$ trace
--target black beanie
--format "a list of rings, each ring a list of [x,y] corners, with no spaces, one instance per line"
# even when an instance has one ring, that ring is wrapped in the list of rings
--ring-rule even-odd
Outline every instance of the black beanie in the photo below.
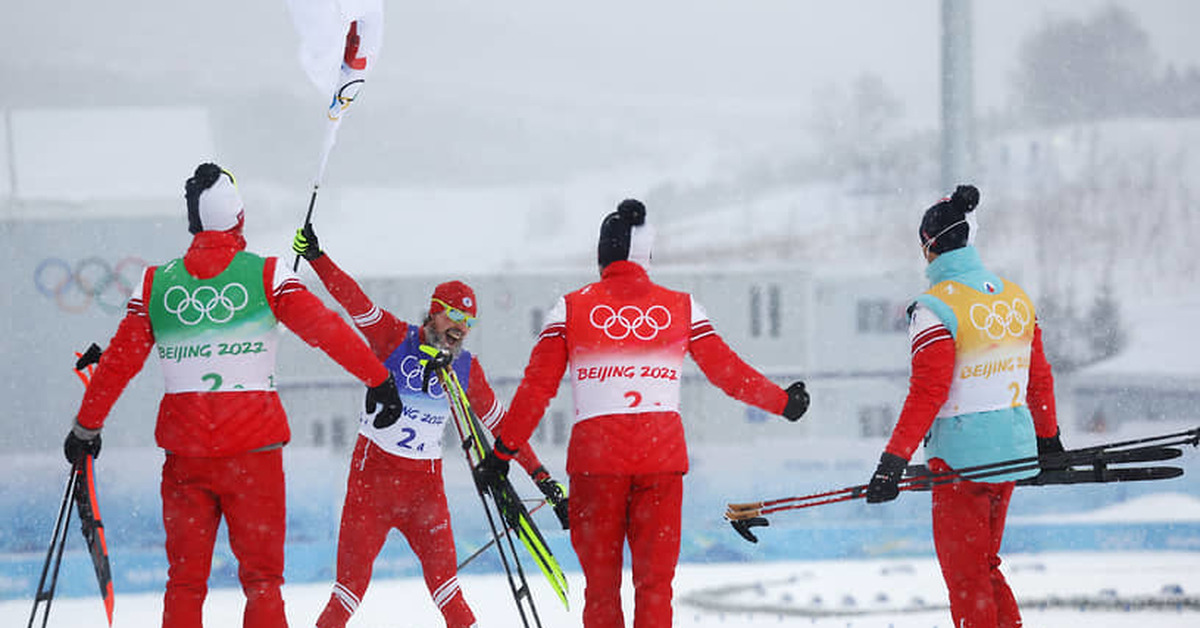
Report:
[[[625,199],[618,205],[617,210],[607,215],[601,224],[598,246],[598,264],[602,268],[615,261],[630,260],[646,266],[649,261],[653,232],[646,223],[646,209],[643,203],[635,199]]]
[[[969,243],[970,227],[966,220],[966,214],[972,212],[978,204],[980,197],[980,191],[973,185],[959,185],[949,198],[944,198],[926,210],[920,225],[919,235],[922,246],[932,252],[938,254],[964,247]]]
[[[193,175],[185,183],[185,196],[188,214],[189,232],[193,234],[208,230],[222,231],[236,227],[241,220],[243,208],[233,177],[229,172],[212,163],[203,163],[198,166]],[[227,179],[222,179],[222,175],[226,175]]]

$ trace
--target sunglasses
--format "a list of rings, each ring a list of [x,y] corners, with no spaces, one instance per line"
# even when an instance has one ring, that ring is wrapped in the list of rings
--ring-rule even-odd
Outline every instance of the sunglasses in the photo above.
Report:
[[[476,317],[465,312],[437,298],[432,298],[433,301],[443,306],[444,312],[449,319],[456,323],[465,323],[469,328],[473,328],[476,322]]]

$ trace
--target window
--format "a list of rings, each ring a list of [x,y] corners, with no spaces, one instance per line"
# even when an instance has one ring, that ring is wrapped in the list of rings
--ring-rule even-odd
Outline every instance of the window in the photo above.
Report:
[[[768,317],[768,332],[771,337],[778,338],[781,333],[781,298],[780,289],[777,284],[772,284],[768,286],[768,309],[767,313]]]
[[[542,308],[533,308],[530,313],[531,333],[532,337],[537,338],[540,334],[544,326],[545,313]]]
[[[750,332],[751,336],[756,338],[762,336],[762,320],[763,316],[762,307],[762,291],[760,287],[753,284],[750,288],[749,302],[750,308]]]
[[[764,333],[770,337],[776,338],[780,336],[782,327],[781,318],[781,291],[778,284],[767,284],[765,291],[762,286],[756,285],[750,286],[749,302],[750,308],[750,337],[762,337]]]
[[[861,334],[872,333],[883,333],[904,332],[907,328],[907,317],[904,306],[882,299],[862,299],[857,302],[856,307],[857,332]]]
[[[887,405],[873,405],[871,406],[860,406],[858,410],[858,416],[860,431],[860,437],[866,438],[879,437],[889,437],[894,426],[895,415],[891,407]]]
[[[342,448],[346,446],[347,440],[346,426],[349,420],[343,417],[335,417],[331,420],[330,429],[330,445],[336,448]]]

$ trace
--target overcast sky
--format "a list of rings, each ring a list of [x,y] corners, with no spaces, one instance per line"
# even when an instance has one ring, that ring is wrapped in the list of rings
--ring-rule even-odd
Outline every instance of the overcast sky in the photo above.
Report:
[[[613,0],[599,4],[540,0],[406,2],[387,0],[384,53],[371,89],[396,94],[448,85],[490,92],[534,93],[574,99],[611,98],[687,99],[765,105],[808,100],[815,86],[871,72],[879,74],[906,103],[906,111],[919,124],[937,119],[939,0],[856,0],[841,2],[802,0]],[[200,4],[135,0],[28,2],[1,0],[5,6],[0,24],[0,53],[7,64],[26,58],[158,77],[167,82],[227,83],[248,88],[259,83],[308,90],[295,55],[296,42],[283,0],[208,0]],[[1184,64],[1200,64],[1200,48],[1192,34],[1200,19],[1200,4],[1191,0],[1054,0],[1028,1],[978,0],[974,3],[978,101],[983,108],[999,106],[1005,100],[1019,42],[1047,17],[1088,15],[1106,4],[1121,4],[1137,14],[1161,59]]]

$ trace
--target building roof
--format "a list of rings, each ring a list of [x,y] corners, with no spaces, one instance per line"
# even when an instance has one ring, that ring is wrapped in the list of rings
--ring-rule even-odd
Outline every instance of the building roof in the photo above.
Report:
[[[179,213],[179,203],[142,203],[138,201],[182,198],[182,182],[200,160],[214,155],[208,111],[197,107],[97,107],[93,108],[45,108],[8,111],[7,139],[11,144],[11,158],[6,157],[0,192],[10,193],[16,201],[0,208],[0,218],[42,219],[59,217],[79,211],[78,206],[86,203],[90,217]]]
[[[1105,384],[1123,384],[1133,386],[1166,386],[1200,391],[1200,297],[1184,297],[1172,300],[1139,303],[1125,308],[1125,325],[1128,335],[1127,345],[1118,355],[1078,371],[1075,377],[1076,385]]]

